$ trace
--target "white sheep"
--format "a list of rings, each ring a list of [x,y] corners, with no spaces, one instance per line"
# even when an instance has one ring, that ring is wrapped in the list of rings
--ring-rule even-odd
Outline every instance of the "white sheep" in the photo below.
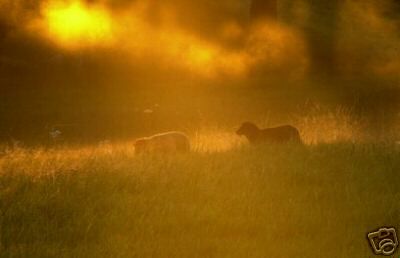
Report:
[[[134,145],[136,154],[151,153],[185,153],[190,151],[190,144],[189,139],[184,133],[180,132],[167,132],[165,133],[157,134],[153,136],[149,137],[141,138],[136,140]]]

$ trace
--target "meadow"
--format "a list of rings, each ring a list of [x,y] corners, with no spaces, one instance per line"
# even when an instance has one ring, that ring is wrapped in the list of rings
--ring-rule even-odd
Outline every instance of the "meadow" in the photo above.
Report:
[[[117,0],[0,0],[0,258],[87,258],[91,257],[182,258],[311,258],[315,257],[364,258],[374,256],[366,235],[384,226],[400,228],[400,177],[400,61],[400,6],[398,0],[328,0],[191,0]],[[289,124],[299,129],[304,145],[266,145],[255,148],[234,133],[247,120],[265,128]],[[133,144],[135,139],[167,131],[183,131],[189,136],[192,147],[191,153],[172,155],[149,154],[136,156]]]
[[[254,109],[234,110],[238,120],[249,117],[265,127],[285,120],[299,127],[305,145],[270,145],[254,148],[234,134],[234,116],[224,120],[225,109],[232,107],[225,103],[217,112],[203,111],[210,116],[197,122],[203,125],[196,130],[187,130],[192,143],[192,153],[168,156],[156,155],[135,155],[132,139],[104,141],[82,145],[26,146],[13,145],[2,147],[0,163],[0,257],[230,257],[372,257],[366,234],[382,226],[394,226],[400,229],[399,204],[400,196],[399,191],[400,147],[396,142],[396,126],[389,131],[380,124],[376,130],[365,130],[371,126],[371,121],[347,105],[324,107],[312,104],[312,107],[296,108],[297,112],[278,113],[261,111],[283,108],[275,106],[276,96],[257,102],[258,93],[250,90],[251,96],[242,98],[252,99]],[[149,128],[168,128],[155,113],[155,120],[143,120],[143,131]],[[235,103],[240,107],[240,98],[220,98],[224,101]],[[198,101],[211,109],[214,98],[208,96],[208,102]],[[193,117],[187,114],[187,125],[191,124]],[[386,136],[378,138],[374,131]],[[220,104],[215,97],[214,107]]]

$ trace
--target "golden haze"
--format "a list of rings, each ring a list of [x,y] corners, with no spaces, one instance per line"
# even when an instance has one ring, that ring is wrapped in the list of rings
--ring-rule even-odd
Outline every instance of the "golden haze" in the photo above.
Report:
[[[54,1],[45,2],[41,8],[42,18],[36,22],[40,27],[43,36],[48,38],[60,48],[73,51],[88,48],[106,47],[126,52],[133,61],[138,59],[153,60],[157,63],[207,78],[215,78],[223,76],[240,77],[248,75],[250,70],[261,63],[265,63],[272,67],[287,65],[295,60],[296,71],[303,71],[307,64],[304,44],[301,38],[288,28],[274,24],[266,24],[257,27],[249,28],[232,23],[223,24],[220,29],[222,35],[228,36],[234,34],[231,40],[237,40],[243,42],[242,47],[238,49],[231,49],[225,46],[217,40],[212,41],[182,27],[177,20],[174,10],[170,8],[166,8],[159,24],[154,25],[145,18],[146,2],[139,2],[130,6],[127,10],[116,12],[101,4],[87,4],[81,1]],[[296,57],[288,58],[288,53]]]

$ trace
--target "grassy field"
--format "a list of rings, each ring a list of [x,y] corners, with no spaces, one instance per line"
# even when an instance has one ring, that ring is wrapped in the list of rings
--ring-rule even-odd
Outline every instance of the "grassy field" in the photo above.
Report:
[[[104,96],[66,92],[64,97],[45,98],[41,96],[29,101],[29,92],[15,98],[8,98],[0,115],[5,122],[0,128],[16,124],[10,132],[18,140],[0,148],[0,257],[174,257],[242,257],[368,257],[373,255],[365,235],[381,226],[400,226],[398,189],[400,164],[399,128],[396,95],[387,91],[341,91],[326,84],[319,92],[315,87],[304,85],[284,85],[278,90],[273,87],[269,88],[232,86],[210,87],[195,86],[174,88],[163,87],[110,92]],[[299,128],[305,146],[268,146],[253,148],[233,133],[238,125],[247,119],[264,127],[289,123]],[[182,130],[189,135],[193,150],[190,154],[174,156],[135,156],[133,145],[134,138],[170,130]],[[47,123],[73,123],[77,133],[71,140],[49,142]]]
[[[304,146],[268,146],[252,149],[230,132],[215,129],[200,131],[191,135],[194,151],[188,155],[168,156],[135,156],[131,142],[101,144],[88,147],[62,147],[47,149],[12,148],[3,150],[0,160],[0,257],[230,257],[371,257],[372,253],[366,238],[367,233],[381,226],[400,226],[400,196],[399,191],[400,147],[395,144],[340,141],[340,133],[336,134],[335,142],[310,144],[316,139],[301,133],[311,143]]]
[[[368,233],[385,226],[400,228],[400,51],[399,0],[327,0],[276,1],[248,0],[172,0],[168,1],[146,0],[125,1],[93,0],[0,0],[0,258],[282,258],[364,258],[374,256],[366,237]],[[251,121],[263,128],[289,124],[299,129],[304,145],[266,145],[255,148],[233,133],[244,121]],[[184,131],[191,140],[192,152],[183,155],[135,154],[133,144],[136,138],[168,131]],[[254,11],[266,14],[276,12],[263,22]],[[258,7],[268,2],[277,4],[277,8]]]

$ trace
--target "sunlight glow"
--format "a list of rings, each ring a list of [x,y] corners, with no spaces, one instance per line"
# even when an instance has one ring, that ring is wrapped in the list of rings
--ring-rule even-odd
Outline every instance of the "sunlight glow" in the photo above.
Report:
[[[56,2],[44,6],[43,11],[48,31],[50,38],[67,47],[73,47],[91,45],[101,45],[110,42],[112,36],[111,19],[106,11],[100,8],[92,8],[76,1],[68,4]]]
[[[248,69],[250,58],[242,51],[230,51],[222,47],[216,42],[211,42],[202,38],[194,33],[180,28],[179,24],[167,21],[163,23],[163,26],[155,27],[145,22],[140,12],[135,13],[133,10],[129,16],[125,14],[124,26],[119,26],[118,37],[118,46],[134,56],[148,60],[156,60],[160,64],[164,64],[169,67],[173,66],[178,69],[186,70],[193,74],[201,76],[205,78],[215,78],[227,75],[236,77],[245,75]],[[134,35],[134,37],[126,37],[126,35]]]
[[[127,59],[131,59],[135,65],[151,63],[162,68],[173,69],[179,72],[187,72],[191,75],[200,76],[204,78],[242,78],[249,75],[254,67],[262,65],[266,69],[272,70],[277,67],[289,67],[293,74],[301,75],[307,66],[304,43],[291,29],[273,24],[264,24],[258,27],[243,28],[237,24],[228,23],[220,28],[221,35],[228,42],[240,43],[243,47],[234,49],[228,47],[217,40],[210,40],[182,25],[175,16],[174,11],[167,9],[162,12],[169,15],[161,16],[157,25],[149,21],[147,10],[152,9],[146,3],[139,1],[123,10],[116,11],[101,1],[88,3],[83,0],[48,0],[41,5],[41,17],[33,22],[31,28],[61,48],[68,50],[77,50],[95,47],[104,47],[123,52]]]

